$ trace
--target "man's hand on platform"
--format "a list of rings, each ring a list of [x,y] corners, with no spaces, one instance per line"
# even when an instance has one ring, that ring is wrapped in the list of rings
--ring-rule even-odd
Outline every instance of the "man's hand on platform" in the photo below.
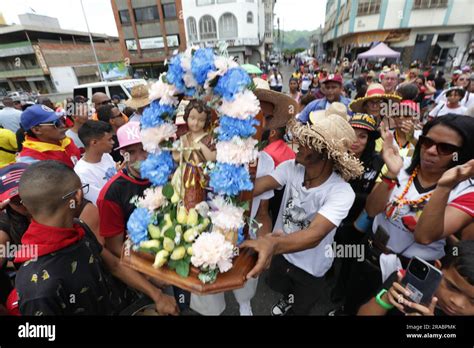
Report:
[[[271,233],[266,235],[255,240],[246,240],[241,244],[240,248],[250,248],[254,250],[258,253],[258,259],[256,264],[252,270],[247,274],[247,279],[254,278],[258,277],[262,272],[269,268],[271,261],[275,251],[276,243],[276,238],[280,235],[277,233]]]
[[[157,291],[156,294],[153,299],[155,303],[155,308],[157,312],[161,315],[173,315],[175,316],[179,314],[179,311],[178,306],[174,297],[165,294],[160,291]]]

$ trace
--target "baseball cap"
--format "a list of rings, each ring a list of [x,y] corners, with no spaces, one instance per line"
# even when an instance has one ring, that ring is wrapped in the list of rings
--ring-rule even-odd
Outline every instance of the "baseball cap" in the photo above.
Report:
[[[117,129],[117,136],[119,144],[119,147],[116,148],[116,150],[132,145],[137,144],[142,142],[140,131],[140,122],[129,122]]]
[[[22,127],[25,131],[29,130],[33,127],[38,125],[42,123],[47,123],[52,122],[57,120],[62,117],[55,112],[55,111],[44,105],[40,104],[35,104],[22,112],[20,122]]]
[[[363,113],[355,113],[349,121],[350,125],[354,128],[358,128],[367,130],[370,132],[376,132],[377,130],[377,123],[373,116]]]
[[[14,163],[1,168],[0,169],[0,203],[17,195],[18,195],[18,188],[21,176],[26,169],[28,168],[28,164],[24,163]]]
[[[343,84],[343,80],[341,75],[337,74],[329,74],[325,80],[321,83],[334,82],[336,82],[342,85]]]

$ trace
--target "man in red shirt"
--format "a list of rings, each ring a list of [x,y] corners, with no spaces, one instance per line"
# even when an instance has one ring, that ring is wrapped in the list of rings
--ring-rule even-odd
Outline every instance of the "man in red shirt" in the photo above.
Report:
[[[65,135],[67,130],[64,117],[60,116],[47,106],[37,104],[26,109],[21,116],[21,125],[27,134],[23,144],[23,148],[19,155],[18,162],[31,163],[43,160],[55,160],[65,164],[72,169],[75,164],[80,158],[80,152],[72,140]]]
[[[119,148],[124,158],[125,167],[114,176],[108,182],[102,189],[97,200],[100,218],[100,233],[105,239],[105,247],[120,258],[123,243],[126,235],[126,224],[135,207],[130,201],[135,196],[142,196],[144,191],[152,185],[149,181],[141,178],[140,171],[140,163],[146,159],[148,154],[143,148],[140,135],[140,124],[137,122],[130,122],[117,130],[117,135],[119,143]]]

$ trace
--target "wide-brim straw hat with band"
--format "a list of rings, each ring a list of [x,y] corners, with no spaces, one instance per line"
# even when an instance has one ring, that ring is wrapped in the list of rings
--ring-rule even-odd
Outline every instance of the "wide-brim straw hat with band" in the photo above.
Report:
[[[254,93],[260,102],[265,102],[269,103],[273,105],[273,113],[272,117],[266,119],[266,129],[276,129],[287,126],[289,120],[295,119],[296,115],[298,111],[298,103],[292,98],[282,93],[274,91],[264,88],[255,88]],[[269,115],[264,115],[265,118]]]
[[[294,119],[290,120],[288,127],[294,138],[300,145],[308,147],[318,152],[327,154],[328,158],[333,160],[335,170],[347,181],[360,177],[364,173],[364,168],[360,161],[352,154],[348,152],[352,145],[356,140],[356,136],[355,132],[347,120],[347,116],[342,116],[338,114],[328,114],[330,115],[319,116],[315,124],[304,124]]]
[[[395,102],[401,102],[401,97],[397,95],[393,94],[386,94],[384,88],[381,84],[375,83],[369,85],[365,96],[360,98],[356,99],[349,104],[349,109],[356,113],[364,113],[365,111],[363,109],[366,102],[373,99],[378,99],[391,100]]]
[[[131,94],[132,98],[128,99],[124,104],[135,109],[137,109],[142,108],[150,104],[148,86],[141,84],[142,85],[137,85],[132,88],[131,90]]]

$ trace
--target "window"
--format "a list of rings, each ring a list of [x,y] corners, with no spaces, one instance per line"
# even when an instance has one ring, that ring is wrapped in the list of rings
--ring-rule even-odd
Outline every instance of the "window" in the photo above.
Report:
[[[137,22],[150,21],[159,20],[158,8],[155,6],[151,6],[149,7],[137,8],[134,10],[135,14],[135,17]]]
[[[169,3],[171,4],[166,4],[162,5],[163,13],[165,19],[174,18],[176,18],[176,7],[174,3]]]
[[[358,5],[358,10],[357,15],[360,16],[367,15],[376,14],[380,13],[380,8],[381,0],[361,0]]]
[[[413,7],[415,9],[421,9],[440,8],[446,8],[448,4],[448,0],[415,0]]]
[[[200,36],[201,40],[216,39],[217,39],[217,32],[216,23],[213,17],[209,15],[206,15],[201,18],[199,22],[199,26]]]
[[[93,88],[92,89],[92,95],[98,92],[106,93],[106,91],[105,87],[95,87]]]
[[[215,4],[215,0],[196,0],[196,6],[202,6]]]
[[[220,17],[219,22],[219,34],[221,39],[229,39],[236,38],[238,35],[237,19],[236,18],[233,14],[229,13],[225,13]]]
[[[252,12],[248,12],[247,15],[247,23],[253,23],[253,14]]]
[[[237,0],[217,0],[217,3],[229,3],[234,2]]]
[[[195,18],[191,17],[190,16],[187,20],[188,39],[191,42],[199,41],[198,40],[197,26]]]
[[[122,10],[118,12],[120,13],[119,14],[120,20],[122,24],[127,24],[131,23],[130,15],[128,10]]]
[[[109,86],[109,95],[111,96],[116,95],[120,96],[120,99],[124,100],[128,99],[128,98],[125,92],[121,86]]]
[[[453,42],[455,34],[440,34],[439,33],[437,42]]]

